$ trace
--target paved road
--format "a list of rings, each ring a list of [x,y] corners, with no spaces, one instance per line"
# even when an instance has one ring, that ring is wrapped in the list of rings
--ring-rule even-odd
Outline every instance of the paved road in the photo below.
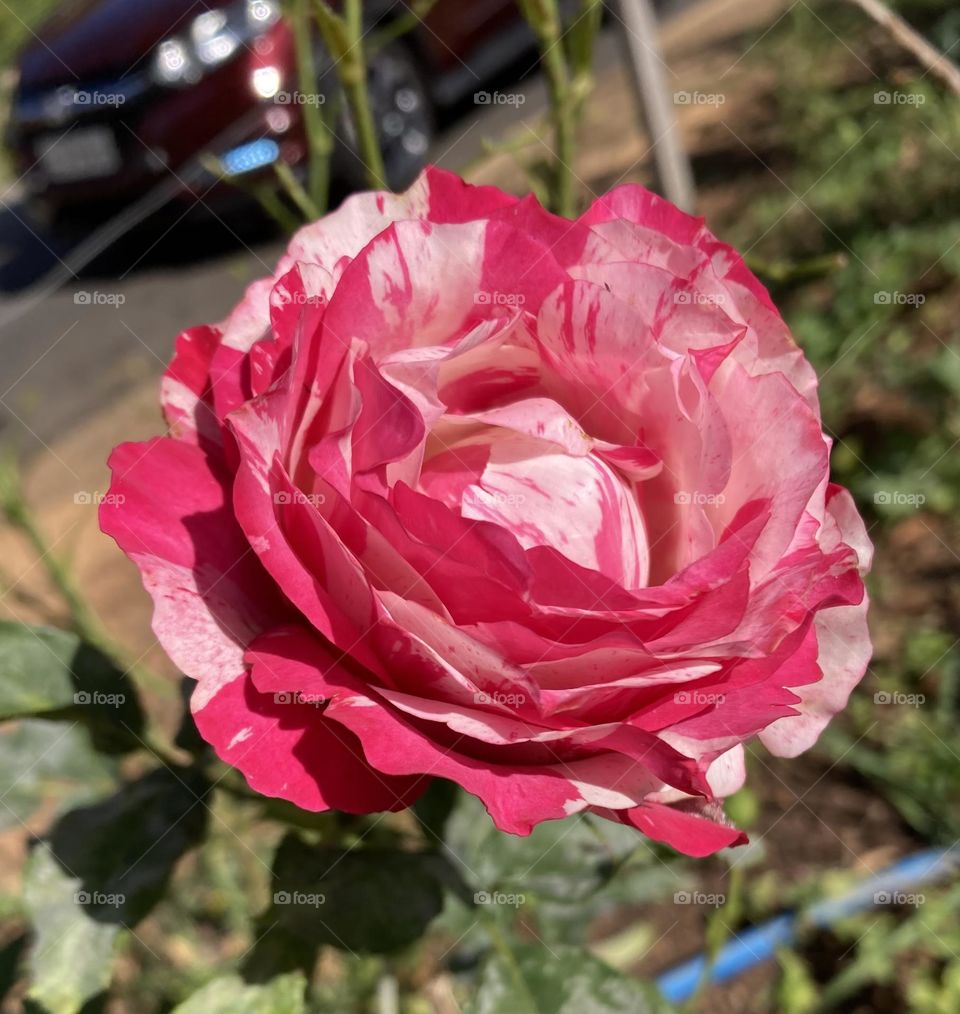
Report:
[[[88,267],[72,275],[65,267],[84,235],[69,240],[49,235],[14,201],[0,193],[0,441],[15,443],[27,456],[45,447],[135,383],[160,375],[171,352],[174,338],[186,326],[223,319],[250,280],[271,272],[283,245],[267,228],[251,226],[251,215],[191,220],[179,208],[133,230]],[[516,121],[536,119],[546,108],[545,91],[532,54],[501,86],[524,97],[521,105],[473,106],[446,127],[432,154],[432,162],[460,170],[482,155],[484,138],[501,138]],[[599,39],[596,64],[600,72],[621,59],[620,42],[613,25]],[[43,284],[60,273],[59,287]],[[687,4],[679,3],[665,6],[668,11]]]
[[[250,215],[178,219],[182,210],[165,213],[113,244],[106,254],[74,276],[64,266],[84,234],[69,239],[50,235],[18,203],[0,194],[0,440],[15,442],[27,455],[36,452],[123,391],[130,383],[159,374],[169,357],[176,334],[188,325],[221,319],[236,302],[248,281],[270,272],[283,246],[267,227],[251,227]],[[512,89],[525,98],[521,106],[473,107],[447,126],[432,152],[432,161],[459,170],[483,154],[482,139],[500,137],[513,121],[534,117],[546,107],[544,89],[530,59],[518,72],[529,71]],[[601,42],[600,60],[612,60],[616,42],[608,34]],[[43,281],[60,275],[60,287],[47,292]]]

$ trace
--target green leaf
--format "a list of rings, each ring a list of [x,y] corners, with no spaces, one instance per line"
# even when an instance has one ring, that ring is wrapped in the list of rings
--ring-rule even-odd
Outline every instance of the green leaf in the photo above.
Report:
[[[307,980],[300,972],[278,977],[264,985],[248,985],[237,975],[224,976],[213,980],[173,1010],[173,1014],[302,1014],[306,1009],[304,995]]]
[[[489,892],[498,890],[560,900],[569,903],[585,898],[608,878],[615,866],[637,849],[644,849],[641,837],[632,829],[606,821],[589,822],[583,815],[564,820],[539,823],[528,837],[505,835],[498,831],[477,799],[463,794],[448,825],[446,839],[450,852],[462,862],[464,874],[477,889]]]
[[[144,719],[135,689],[124,672],[99,650],[83,642],[73,633],[49,627],[36,627],[0,620],[0,720],[18,717],[42,716],[79,719],[91,728],[100,749],[106,752],[121,752],[139,745],[137,738],[142,730]]]
[[[4,1009],[3,1005],[16,984],[22,955],[28,944],[28,934],[24,933],[13,938],[0,949],[0,1009]]]
[[[202,799],[210,787],[204,777],[193,769],[159,769],[125,786],[107,800],[68,812],[54,826],[50,834],[50,850],[59,862],[81,879],[84,904],[89,915],[100,922],[132,924],[143,918],[162,896],[178,859],[203,839],[206,829],[207,808]]]
[[[652,985],[622,975],[585,951],[569,947],[547,949],[537,944],[514,942],[508,955],[497,952],[488,960],[472,1003],[467,1009],[467,1014],[583,1014],[586,1010],[592,1014],[666,1014],[672,1009]]]
[[[0,726],[0,830],[26,822],[41,804],[74,805],[99,797],[110,790],[116,779],[116,761],[93,750],[89,733],[82,725],[35,719],[24,719]]]
[[[63,870],[46,845],[41,844],[33,852],[25,868],[24,900],[36,933],[29,961],[31,983],[28,996],[52,1014],[74,1014],[91,998],[109,987],[115,938],[119,928],[91,919],[78,899],[81,881]]]
[[[180,681],[178,691],[183,710],[181,720],[173,741],[175,746],[184,751],[190,753],[193,757],[205,762],[215,758],[211,747],[200,734],[190,708],[190,699],[197,682],[193,680],[183,677]]]
[[[455,808],[459,794],[459,786],[454,782],[440,778],[434,778],[425,793],[416,800],[412,807],[412,811],[424,830],[431,845],[443,840],[445,827]]]
[[[0,718],[32,715],[73,706],[76,690],[70,666],[80,640],[74,636],[52,628],[32,627],[4,620],[0,625]]]
[[[493,904],[493,915],[510,916],[521,907],[530,906],[536,913],[537,936],[548,945],[581,944],[588,938],[593,922],[614,907],[638,906],[673,894],[679,882],[675,867],[680,861],[626,826],[581,815],[538,825],[529,836],[521,837],[499,833],[477,798],[462,793],[445,830],[446,853],[472,887],[470,893],[480,904]],[[473,909],[448,906],[443,918],[443,928],[456,939],[469,930],[477,915]]]
[[[280,843],[274,862],[272,919],[283,929],[315,941],[356,952],[390,952],[415,941],[443,906],[445,883],[451,882],[451,872],[445,861],[437,854],[400,852],[383,849],[347,850],[310,846],[293,832]]]
[[[241,969],[244,980],[251,983],[265,983],[284,973],[299,971],[309,974],[315,966],[320,943],[288,929],[277,921],[273,908],[269,908],[255,923],[253,933],[256,942],[244,959]]]

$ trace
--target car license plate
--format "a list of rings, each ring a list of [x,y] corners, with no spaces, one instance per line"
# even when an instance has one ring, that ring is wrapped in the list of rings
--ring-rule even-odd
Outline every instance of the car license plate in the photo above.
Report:
[[[112,130],[107,127],[76,128],[65,133],[43,135],[35,142],[35,150],[40,166],[52,182],[70,182],[105,177],[118,171],[122,163],[120,152]]]

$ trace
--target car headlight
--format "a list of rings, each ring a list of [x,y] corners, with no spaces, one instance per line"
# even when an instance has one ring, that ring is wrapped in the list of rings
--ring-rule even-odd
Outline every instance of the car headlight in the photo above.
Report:
[[[167,39],[160,43],[155,52],[153,62],[153,75],[155,80],[164,85],[186,85],[194,83],[205,73],[229,60],[239,48],[265,31],[279,20],[281,14],[279,0],[243,0],[228,7],[204,11],[192,21],[183,35]]]
[[[193,56],[186,44],[181,39],[170,39],[162,41],[156,51],[154,59],[154,78],[162,84],[181,84],[192,83],[199,79],[200,73]]]

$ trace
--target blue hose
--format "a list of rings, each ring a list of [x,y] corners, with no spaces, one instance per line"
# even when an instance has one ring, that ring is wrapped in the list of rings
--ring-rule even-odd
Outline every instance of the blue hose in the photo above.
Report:
[[[838,897],[818,902],[798,913],[786,913],[742,932],[721,949],[710,970],[708,982],[717,983],[725,982],[751,967],[773,957],[778,948],[794,944],[802,927],[812,926],[824,927],[878,904],[897,903],[899,895],[908,896],[915,887],[942,879],[957,871],[960,856],[952,850],[928,849],[904,858],[879,874],[860,883]],[[702,953],[661,974],[656,981],[663,996],[672,1003],[684,1002],[695,993],[706,964],[706,957]]]

